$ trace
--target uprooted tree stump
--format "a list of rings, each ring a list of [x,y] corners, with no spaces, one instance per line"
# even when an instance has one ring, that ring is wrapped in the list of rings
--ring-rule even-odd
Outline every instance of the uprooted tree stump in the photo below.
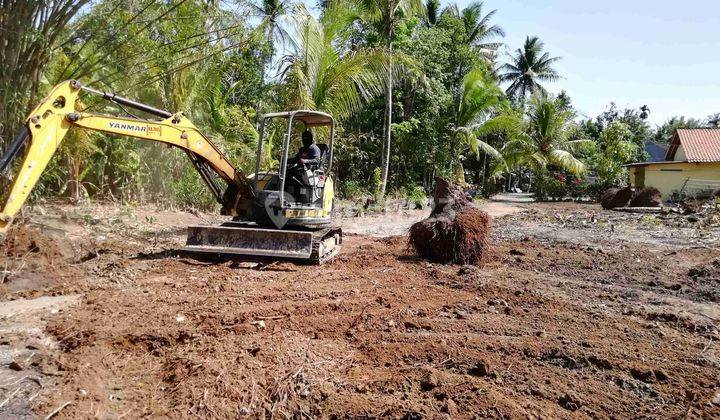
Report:
[[[613,204],[613,200],[615,196],[619,190],[618,188],[610,188],[605,190],[601,196],[600,201],[602,208],[607,210],[612,209],[611,205]]]
[[[629,186],[622,189],[610,188],[603,193],[600,201],[603,209],[610,209],[627,206],[633,198],[635,194],[635,189]]]
[[[658,207],[662,205],[662,195],[658,189],[654,187],[646,187],[639,190],[635,195],[630,202],[629,207]]]
[[[489,236],[492,220],[489,214],[472,206],[472,200],[461,186],[454,185],[443,179],[435,178],[436,183],[432,194],[434,201],[434,207],[430,216],[426,219],[413,225],[410,230],[409,237],[410,243],[419,256],[430,261],[445,264],[481,265],[489,244]]]

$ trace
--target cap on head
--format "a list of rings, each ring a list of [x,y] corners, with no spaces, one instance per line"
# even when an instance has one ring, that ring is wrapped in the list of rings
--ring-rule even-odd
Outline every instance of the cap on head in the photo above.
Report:
[[[305,130],[302,134],[302,142],[305,147],[307,147],[314,143],[314,140],[312,132],[308,129],[309,130]]]

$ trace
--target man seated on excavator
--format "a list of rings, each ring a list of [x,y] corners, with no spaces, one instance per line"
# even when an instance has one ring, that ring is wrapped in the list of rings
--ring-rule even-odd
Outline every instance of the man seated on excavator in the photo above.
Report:
[[[294,158],[288,159],[288,174],[289,180],[294,181],[299,187],[313,187],[314,182],[313,171],[320,166],[322,154],[320,148],[315,144],[313,134],[309,129],[302,133],[302,146],[298,151]]]
[[[308,129],[303,132],[301,137],[303,146],[298,151],[295,157],[289,160],[289,164],[300,164],[308,166],[320,165],[321,152],[319,147],[314,142],[313,133]]]

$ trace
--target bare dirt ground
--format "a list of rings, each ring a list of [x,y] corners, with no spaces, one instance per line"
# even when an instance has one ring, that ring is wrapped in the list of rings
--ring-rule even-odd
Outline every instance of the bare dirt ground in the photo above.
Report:
[[[720,314],[720,228],[677,215],[647,216],[605,212],[597,206],[570,204],[502,204],[512,208],[496,212],[492,254],[484,267],[430,265],[410,254],[405,237],[376,237],[403,233],[398,227],[424,215],[416,212],[342,220],[352,232],[342,252],[332,263],[319,267],[282,262],[263,266],[235,261],[201,262],[172,252],[182,243],[185,225],[218,221],[212,216],[106,206],[43,206],[8,237],[0,256],[4,268],[0,317],[0,417],[42,417],[55,413],[58,418],[227,417],[439,418],[716,417],[720,414],[720,351],[717,345]]]

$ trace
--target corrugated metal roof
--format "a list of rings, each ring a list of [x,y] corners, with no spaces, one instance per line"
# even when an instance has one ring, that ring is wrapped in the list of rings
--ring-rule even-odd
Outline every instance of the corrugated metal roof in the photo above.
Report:
[[[720,162],[720,129],[678,129],[674,136],[665,160],[673,160],[679,143],[683,146],[688,162]]]
[[[667,144],[661,144],[655,143],[651,141],[645,141],[645,150],[649,156],[648,162],[659,162],[664,161],[667,154],[668,146]]]

